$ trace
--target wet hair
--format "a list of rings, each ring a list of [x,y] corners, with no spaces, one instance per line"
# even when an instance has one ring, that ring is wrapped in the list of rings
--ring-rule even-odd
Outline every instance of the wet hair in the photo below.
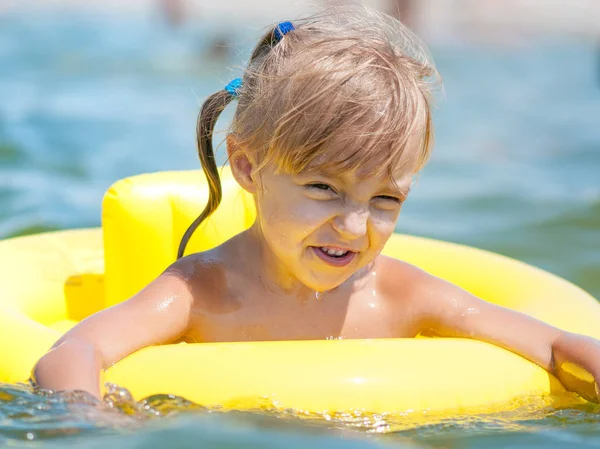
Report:
[[[260,168],[272,162],[277,170],[291,174],[323,170],[335,174],[358,169],[375,175],[386,169],[390,177],[393,169],[397,165],[410,137],[416,135],[420,138],[417,171],[427,162],[433,140],[431,109],[431,93],[438,80],[437,71],[424,45],[400,22],[385,14],[363,6],[336,6],[312,17],[292,21],[293,29],[283,36],[280,23],[269,29],[255,47],[242,77],[243,83],[235,90],[225,89],[210,95],[201,108],[197,123],[197,140],[199,157],[209,185],[209,198],[206,207],[185,233],[179,246],[178,257],[182,257],[187,242],[196,228],[217,209],[222,197],[220,179],[212,144],[214,126],[221,112],[236,97],[238,102],[230,130],[240,147],[252,154]]]

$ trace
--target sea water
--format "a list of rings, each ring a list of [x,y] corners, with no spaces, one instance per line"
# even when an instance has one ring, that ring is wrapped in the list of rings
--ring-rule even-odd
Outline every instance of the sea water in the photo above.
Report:
[[[242,26],[224,37],[217,25],[200,22],[172,30],[152,15],[117,17],[75,16],[67,12],[30,15],[6,12],[0,18],[0,238],[48,230],[100,225],[100,201],[106,188],[119,178],[149,171],[198,168],[194,134],[196,113],[203,98],[240,74],[234,67],[243,63],[259,31]],[[431,48],[445,82],[445,95],[435,112],[436,148],[430,164],[420,176],[401,215],[397,230],[482,247],[529,262],[565,277],[600,298],[600,79],[598,50],[590,42],[562,39],[538,40],[501,47],[465,43],[437,44]],[[28,386],[0,385],[0,444],[27,447],[113,447],[117,449],[140,447],[350,447],[486,447],[551,448],[600,446],[600,410],[592,405],[573,409],[542,409],[530,414],[467,417],[411,427],[382,416],[323,416],[310,419],[290,413],[244,413],[207,410],[178,398],[160,396],[138,403],[118,394],[102,405],[77,395],[37,395]],[[227,111],[219,125],[223,130],[232,111]]]

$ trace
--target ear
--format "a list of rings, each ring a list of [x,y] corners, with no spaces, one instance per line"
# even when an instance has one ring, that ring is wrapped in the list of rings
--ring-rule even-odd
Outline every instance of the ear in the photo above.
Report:
[[[248,153],[237,141],[234,135],[229,134],[226,139],[228,157],[232,173],[237,182],[243,189],[252,194],[256,194],[257,188],[252,175],[255,165],[254,161]]]

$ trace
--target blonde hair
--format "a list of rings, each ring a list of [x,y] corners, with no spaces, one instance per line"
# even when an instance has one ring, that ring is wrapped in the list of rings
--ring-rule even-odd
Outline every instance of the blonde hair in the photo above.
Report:
[[[389,16],[364,6],[336,6],[316,16],[293,21],[293,30],[283,36],[278,24],[269,29],[256,46],[243,75],[243,83],[236,93],[238,103],[230,130],[242,148],[253,153],[261,167],[272,162],[278,170],[293,174],[308,170],[327,170],[334,173],[340,173],[360,167],[374,173],[385,169],[389,173],[398,162],[410,137],[416,133],[421,135],[417,171],[426,163],[433,143],[433,131],[431,115],[431,92],[438,80],[438,74],[424,45],[401,23]],[[198,225],[215,211],[221,200],[221,185],[212,145],[213,129],[219,115],[234,97],[227,89],[210,96],[202,106],[197,123],[197,137],[199,157],[210,188],[208,204],[184,234],[179,248],[178,257],[182,256],[187,242]]]

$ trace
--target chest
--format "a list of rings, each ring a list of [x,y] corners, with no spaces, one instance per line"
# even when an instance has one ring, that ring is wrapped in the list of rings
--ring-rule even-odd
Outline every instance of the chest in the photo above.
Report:
[[[408,314],[399,313],[387,299],[379,296],[372,291],[349,294],[337,294],[325,293],[321,296],[302,301],[294,298],[282,298],[270,297],[258,289],[250,287],[239,291],[231,291],[219,298],[214,298],[208,303],[201,303],[194,308],[188,334],[186,340],[194,342],[249,341],[336,339],[412,337],[416,333],[411,324]]]

